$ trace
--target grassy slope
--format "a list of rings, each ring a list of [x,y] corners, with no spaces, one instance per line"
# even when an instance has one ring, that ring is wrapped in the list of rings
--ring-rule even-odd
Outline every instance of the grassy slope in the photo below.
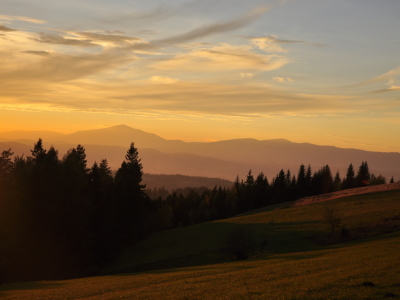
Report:
[[[121,256],[107,271],[114,272],[141,270],[142,273],[106,276],[67,281],[9,284],[0,286],[0,297],[13,299],[24,298],[39,299],[43,298],[64,299],[73,298],[110,299],[118,298],[163,299],[308,299],[374,299],[381,298],[388,292],[400,295],[400,232],[324,247],[313,244],[307,237],[327,231],[321,216],[323,207],[329,202],[276,210],[270,208],[255,214],[157,233],[134,247]],[[381,217],[388,217],[400,212],[400,191],[390,191],[331,200],[328,204],[337,206],[343,213],[343,222],[350,228],[373,221]],[[251,260],[239,262],[229,262],[220,253],[221,242],[230,230],[237,226],[247,226],[253,228],[259,241],[267,238],[268,244],[259,256]],[[360,286],[365,281],[372,281],[377,285],[373,288]],[[180,266],[187,268],[165,269]],[[158,269],[153,271],[142,270]]]

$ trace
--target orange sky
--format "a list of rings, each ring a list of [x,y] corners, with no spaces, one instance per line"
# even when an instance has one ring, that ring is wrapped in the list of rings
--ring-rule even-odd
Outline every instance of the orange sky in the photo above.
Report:
[[[42,0],[33,3],[23,0],[24,6],[8,1],[4,3],[0,17],[0,131],[19,130],[51,130],[65,133],[120,124],[157,134],[164,138],[191,141],[206,141],[248,137],[259,139],[283,138],[293,141],[377,151],[400,151],[400,89],[399,32],[400,20],[395,13],[400,7],[396,1],[381,5],[358,0],[347,4],[330,1],[258,1],[170,1],[138,2],[134,5],[122,0],[111,3],[101,0],[90,0],[84,3],[74,1],[49,5]]]

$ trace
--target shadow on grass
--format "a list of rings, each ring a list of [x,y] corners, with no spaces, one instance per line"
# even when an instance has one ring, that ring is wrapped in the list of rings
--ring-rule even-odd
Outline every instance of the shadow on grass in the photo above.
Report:
[[[161,270],[181,268],[194,267],[232,262],[231,258],[223,252],[224,243],[229,234],[234,230],[238,228],[246,228],[253,232],[255,237],[258,249],[256,257],[251,259],[268,259],[271,255],[320,250],[321,248],[313,243],[297,231],[289,228],[302,227],[307,224],[313,226],[319,221],[309,221],[307,222],[258,223],[248,223],[244,224],[227,222],[215,222],[205,223],[164,232],[158,233],[152,239],[143,241],[141,245],[134,247],[130,250],[131,255],[137,257],[137,261],[129,260],[123,267],[123,259],[120,266],[111,271],[105,272],[101,275],[112,275]],[[299,259],[311,258],[309,254],[303,256],[299,256]],[[158,253],[164,251],[164,255]]]
[[[39,281],[37,282],[26,282],[8,283],[0,284],[0,299],[3,295],[4,297],[4,292],[8,291],[27,290],[34,290],[51,288],[55,288],[60,287],[63,285],[61,282],[49,281]]]
[[[320,221],[253,223],[242,224],[229,222],[229,218],[223,222],[215,222],[205,223],[168,231],[157,233],[151,242],[145,240],[141,246],[133,248],[131,253],[137,258],[135,261],[131,260],[124,265],[122,260],[120,267],[108,272],[104,272],[102,275],[113,275],[131,273],[156,272],[159,273],[170,272],[174,269],[196,267],[226,263],[233,261],[221,252],[224,241],[230,232],[236,228],[245,227],[253,231],[260,249],[258,257],[250,260],[264,260],[280,258],[293,260],[308,259],[321,255],[314,252],[316,251],[350,247],[354,245],[376,240],[380,240],[392,238],[391,234],[382,235],[355,240],[328,246],[320,246],[309,239],[313,234],[324,232],[324,228]],[[299,253],[299,255],[286,256],[290,253]],[[166,254],[159,254],[162,250]]]

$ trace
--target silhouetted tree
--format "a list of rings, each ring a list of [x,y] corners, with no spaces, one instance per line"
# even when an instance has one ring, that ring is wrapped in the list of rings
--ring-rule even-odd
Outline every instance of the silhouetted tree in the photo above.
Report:
[[[142,165],[138,155],[138,151],[132,142],[126,154],[125,160],[117,171],[115,177],[115,184],[114,191],[115,197],[116,217],[115,222],[117,243],[120,245],[130,245],[143,236],[144,214],[146,194],[144,193],[145,185],[141,184],[142,180]]]
[[[357,185],[359,187],[367,186],[369,183],[370,178],[370,174],[368,164],[366,161],[364,163],[363,161],[359,168],[356,179]]]
[[[321,168],[321,192],[322,194],[331,192],[332,191],[333,181],[332,174],[329,165],[327,165]]]
[[[332,191],[335,192],[340,190],[341,188],[341,183],[342,185],[340,174],[338,170],[333,181]]]
[[[394,179],[392,175],[392,179],[391,177],[390,183],[394,183]]]
[[[375,174],[372,173],[370,177],[369,184],[371,185],[375,185],[386,184],[387,182],[386,183],[386,178],[380,174],[376,177]]]
[[[302,164],[299,169],[297,179],[297,197],[300,198],[305,197],[307,193],[308,185],[306,177],[306,173],[305,166]]]
[[[312,174],[312,170],[310,165],[308,165],[305,178],[306,194],[305,196],[308,196],[312,194],[311,189]]]
[[[350,164],[347,171],[346,176],[342,183],[342,189],[350,189],[356,187],[356,180],[353,166],[354,165]]]

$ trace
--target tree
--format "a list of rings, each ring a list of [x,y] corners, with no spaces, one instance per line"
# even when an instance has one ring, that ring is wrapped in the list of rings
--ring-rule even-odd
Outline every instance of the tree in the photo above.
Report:
[[[332,174],[329,165],[325,165],[327,166],[322,167],[320,173],[321,171],[321,192],[322,194],[331,192],[332,191],[333,181]]]
[[[370,178],[370,174],[368,164],[366,161],[364,163],[363,161],[359,168],[356,179],[357,185],[359,187],[367,186],[369,183]]]
[[[329,205],[326,205],[323,210],[323,217],[324,221],[327,225],[329,227],[331,235],[332,234],[334,234],[336,228],[340,227],[341,223],[342,223],[341,219],[341,213],[337,207]]]
[[[299,169],[297,179],[297,196],[300,198],[306,196],[308,185],[306,179],[306,173],[305,166],[302,164]]]
[[[34,144],[34,148],[35,149],[31,150],[32,157],[33,155],[33,160],[39,161],[43,158],[46,153],[46,151],[43,147],[42,139],[40,138],[39,138],[37,143]]]
[[[253,232],[250,228],[244,227],[237,227],[230,232],[224,242],[223,248],[222,250],[233,260],[245,260],[251,257],[256,254],[257,249],[257,245],[255,237]]]
[[[335,192],[335,191],[339,191],[341,188],[341,179],[339,171],[338,170],[333,181],[332,191]]]
[[[394,179],[392,175],[392,179],[391,177],[390,183],[394,183]]]
[[[310,165],[308,165],[305,178],[306,194],[303,196],[307,196],[311,195],[311,188],[312,174],[312,170]]]
[[[370,177],[369,184],[371,185],[375,185],[386,184],[387,182],[385,177],[380,174],[378,176],[374,176],[376,175],[372,173]]]
[[[116,216],[115,220],[116,224],[116,238],[118,239],[117,243],[125,246],[130,245],[145,234],[144,222],[145,214],[145,201],[147,197],[144,190],[146,185],[141,184],[143,174],[141,161],[138,154],[137,148],[134,147],[134,143],[131,143],[121,167],[117,171],[115,177],[115,183],[114,187]]]
[[[354,165],[350,164],[347,171],[345,179],[343,180],[343,184],[342,189],[350,189],[356,187],[356,180],[353,166]]]

